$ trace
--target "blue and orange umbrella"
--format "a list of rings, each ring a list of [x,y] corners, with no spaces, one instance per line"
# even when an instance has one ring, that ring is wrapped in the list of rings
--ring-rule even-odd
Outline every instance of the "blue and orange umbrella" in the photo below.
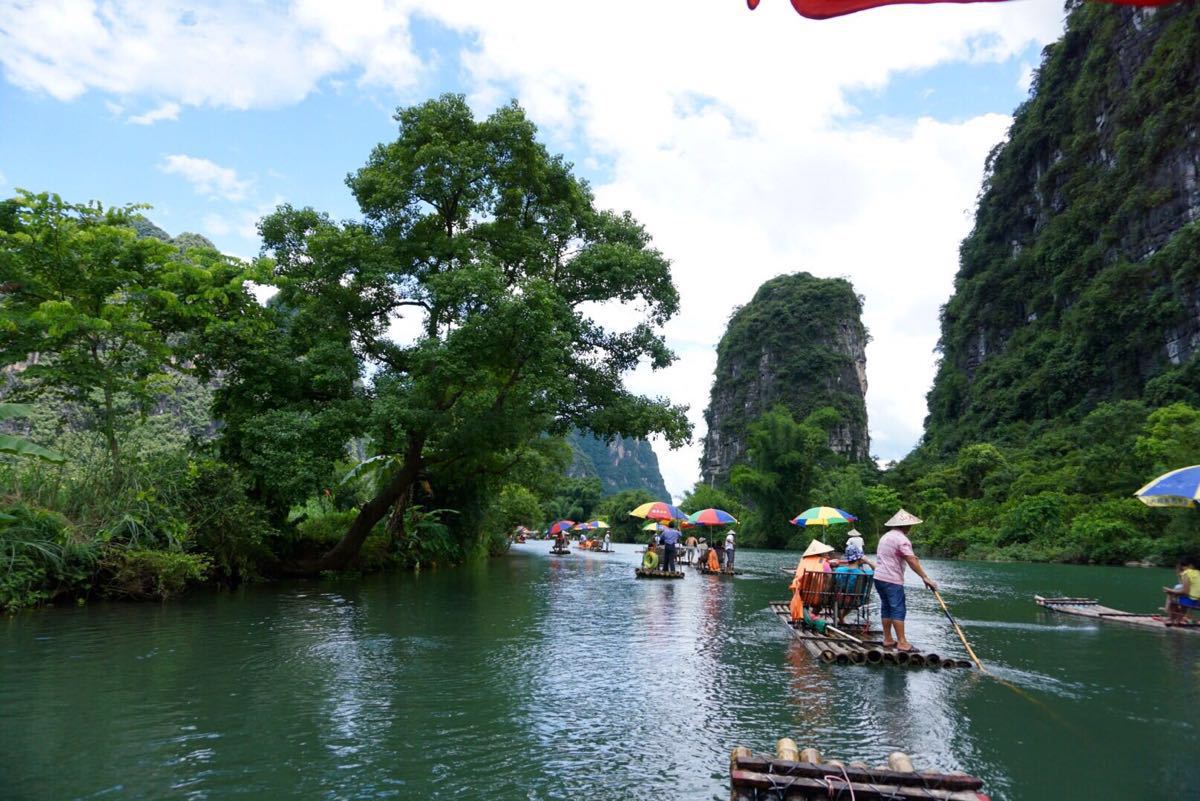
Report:
[[[1133,494],[1146,505],[1154,507],[1169,507],[1196,508],[1200,507],[1200,464],[1178,469],[1167,473],[1153,480]]]
[[[569,530],[575,525],[575,522],[570,520],[560,520],[550,527],[547,533],[553,535]]]
[[[737,524],[738,522],[735,517],[726,511],[714,508],[706,508],[698,511],[688,516],[688,521],[695,525],[714,526]]]
[[[632,516],[652,520],[685,520],[689,517],[675,506],[661,502],[650,502],[641,505],[629,513]]]
[[[790,521],[794,525],[805,527],[815,525],[824,526],[849,523],[857,521],[856,517],[846,511],[832,507],[821,506],[809,508]]]

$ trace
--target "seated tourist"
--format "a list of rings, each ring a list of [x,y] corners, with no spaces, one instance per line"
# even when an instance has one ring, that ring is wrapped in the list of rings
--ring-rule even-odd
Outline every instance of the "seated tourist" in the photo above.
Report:
[[[1163,587],[1168,597],[1167,609],[1170,622],[1175,623],[1184,623],[1192,610],[1200,609],[1200,571],[1195,564],[1199,561],[1193,557],[1183,557],[1177,565],[1177,572],[1180,578],[1180,583],[1171,588]]]

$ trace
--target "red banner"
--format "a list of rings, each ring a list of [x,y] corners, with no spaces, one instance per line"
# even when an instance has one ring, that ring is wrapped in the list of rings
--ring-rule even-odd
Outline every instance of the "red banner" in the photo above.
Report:
[[[826,19],[884,6],[902,4],[922,4],[952,2],[959,3],[992,2],[1002,2],[1006,0],[791,0],[791,4],[798,13],[810,19]],[[1160,6],[1167,5],[1178,0],[1099,0],[1112,4],[1136,6]],[[746,0],[751,11],[758,7],[760,0]]]

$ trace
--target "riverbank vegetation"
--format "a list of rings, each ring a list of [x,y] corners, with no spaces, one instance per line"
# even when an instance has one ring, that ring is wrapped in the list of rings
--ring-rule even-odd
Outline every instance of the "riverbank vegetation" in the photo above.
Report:
[[[378,146],[348,182],[364,214],[361,221],[337,222],[317,210],[282,206],[259,223],[264,254],[250,263],[222,255],[200,237],[157,237],[139,207],[109,208],[23,192],[0,207],[0,365],[5,368],[4,398],[34,404],[36,415],[13,431],[66,457],[61,465],[15,455],[0,457],[0,543],[9,566],[0,585],[0,605],[9,609],[69,596],[167,597],[196,581],[454,563],[504,547],[509,525],[552,499],[570,456],[562,437],[577,428],[605,437],[661,435],[678,445],[691,433],[681,408],[627,391],[620,376],[640,363],[663,368],[674,358],[650,322],[614,332],[591,315],[607,301],[634,304],[656,323],[670,319],[679,304],[667,262],[632,216],[596,209],[587,185],[537,141],[535,128],[515,104],[477,122],[460,96],[447,96],[397,111],[398,139]],[[255,290],[271,292],[269,303],[258,303]]]

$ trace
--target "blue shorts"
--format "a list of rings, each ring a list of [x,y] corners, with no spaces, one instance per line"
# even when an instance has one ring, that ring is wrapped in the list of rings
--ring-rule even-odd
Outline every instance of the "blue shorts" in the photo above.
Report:
[[[1178,596],[1178,603],[1181,607],[1188,608],[1200,608],[1200,600],[1196,600],[1186,596]]]
[[[903,584],[888,582],[875,579],[874,584],[880,598],[881,612],[881,618],[898,621],[904,621],[906,616],[905,592]]]

